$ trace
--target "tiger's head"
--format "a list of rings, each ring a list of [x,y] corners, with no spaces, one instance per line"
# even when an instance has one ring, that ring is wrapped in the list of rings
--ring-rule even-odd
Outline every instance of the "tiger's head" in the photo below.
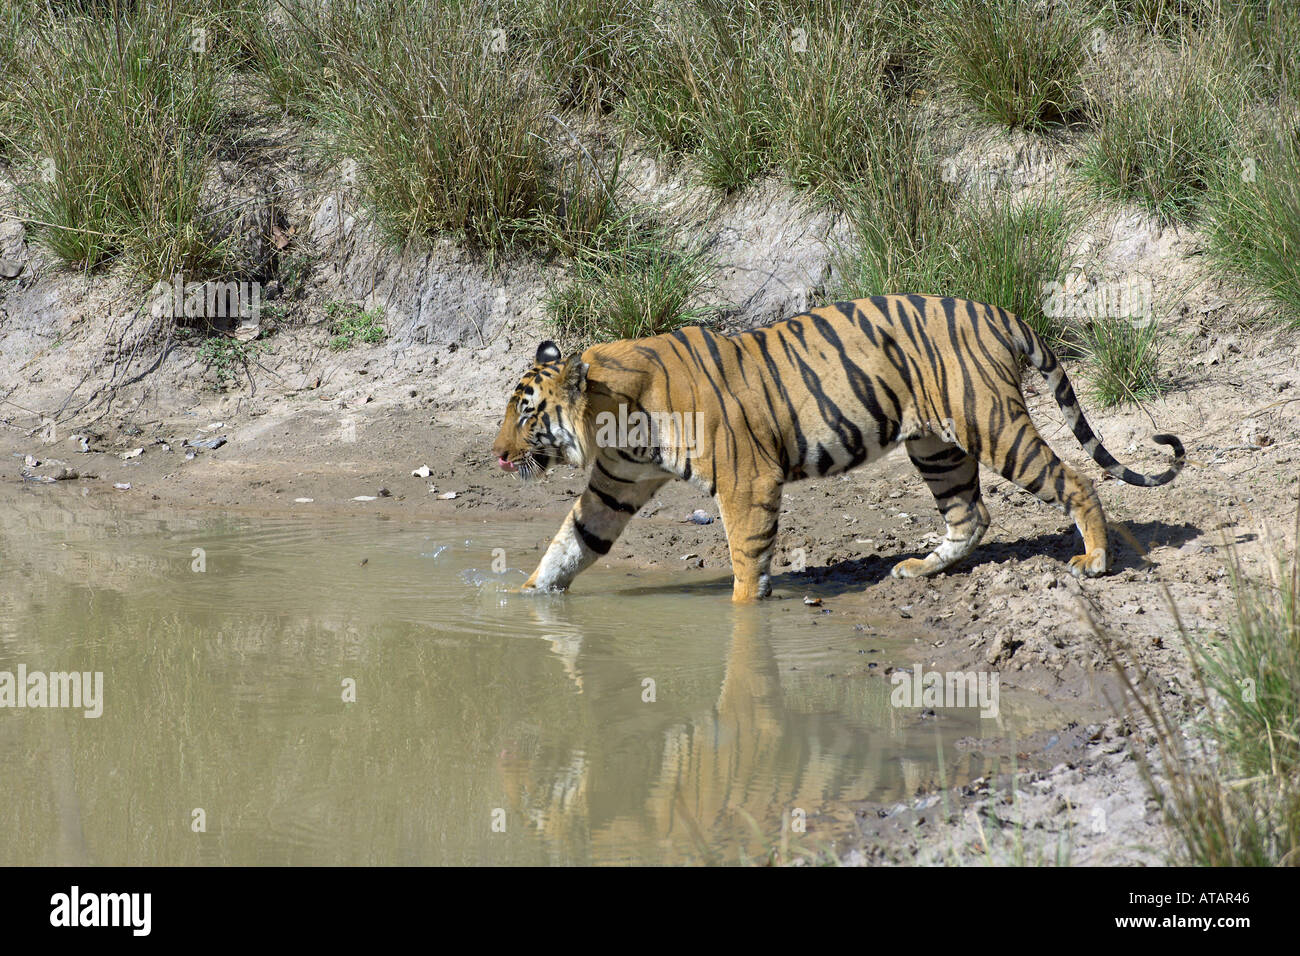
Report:
[[[542,474],[562,460],[582,470],[590,463],[593,440],[587,420],[587,365],[576,352],[564,360],[555,342],[545,341],[538,348],[533,366],[524,374],[509,400],[503,422],[493,445],[493,452],[502,471],[516,472],[525,480]]]

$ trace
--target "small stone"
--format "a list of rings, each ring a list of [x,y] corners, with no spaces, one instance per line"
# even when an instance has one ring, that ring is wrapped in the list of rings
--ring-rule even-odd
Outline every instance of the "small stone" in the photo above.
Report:
[[[426,465],[422,465],[411,472],[412,477],[427,478],[431,477],[431,469]]]

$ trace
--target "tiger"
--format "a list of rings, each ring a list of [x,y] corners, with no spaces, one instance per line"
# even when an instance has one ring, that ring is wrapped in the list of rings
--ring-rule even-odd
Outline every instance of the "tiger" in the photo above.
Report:
[[[893,577],[931,576],[951,568],[977,548],[991,521],[979,487],[981,464],[1073,518],[1085,552],[1069,559],[1069,570],[1078,577],[1102,576],[1111,568],[1107,521],[1093,483],[1060,460],[1039,434],[1026,408],[1021,385],[1022,359],[1043,375],[1078,443],[1103,470],[1128,484],[1152,488],[1170,483],[1184,467],[1185,448],[1173,434],[1155,434],[1152,441],[1172,449],[1173,463],[1160,475],[1139,474],[1120,464],[1096,438],[1057,357],[1030,325],[1001,307],[953,297],[895,294],[827,304],[771,324],[729,334],[694,325],[650,337],[607,342],[564,356],[553,341],[543,341],[509,399],[493,449],[499,468],[529,481],[563,462],[590,473],[589,482],[521,590],[566,590],[577,575],[608,552],[628,522],[670,478],[688,482],[717,499],[733,570],[732,601],[748,603],[771,595],[770,573],[785,483],[846,472],[902,446],[933,495],[947,531],[926,557],[905,558],[892,566]],[[635,419],[636,428],[611,427]]]

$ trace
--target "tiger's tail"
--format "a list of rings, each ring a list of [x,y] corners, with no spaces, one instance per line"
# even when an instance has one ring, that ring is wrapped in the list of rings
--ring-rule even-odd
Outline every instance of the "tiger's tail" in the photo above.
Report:
[[[1171,468],[1158,475],[1145,475],[1134,471],[1119,463],[1101,443],[1091,428],[1077,400],[1073,387],[1056,356],[1033,329],[1017,317],[1000,309],[1001,316],[1005,316],[1010,339],[1018,352],[1045,377],[1057,403],[1067,420],[1075,437],[1097,464],[1114,477],[1135,486],[1155,487],[1167,484],[1176,478],[1185,465],[1185,450],[1180,440],[1172,434],[1155,434],[1152,441],[1172,448],[1174,457]]]

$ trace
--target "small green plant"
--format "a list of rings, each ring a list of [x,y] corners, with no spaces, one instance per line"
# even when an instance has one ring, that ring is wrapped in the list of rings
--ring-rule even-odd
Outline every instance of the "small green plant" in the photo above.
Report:
[[[384,310],[379,305],[370,310],[364,310],[358,305],[332,301],[326,308],[326,313],[328,318],[329,346],[332,350],[339,351],[349,349],[357,344],[377,344],[385,340],[387,333],[382,324]]]
[[[1010,127],[1041,129],[1070,121],[1082,108],[1081,72],[1091,20],[1072,11],[1069,4],[1036,2],[1032,0],[940,0],[933,9],[931,53],[941,72],[952,78],[963,95],[989,118]]]
[[[253,341],[245,342],[228,335],[217,334],[205,337],[199,342],[198,353],[207,366],[214,369],[219,385],[234,381],[242,371],[246,371],[248,366],[259,355],[269,351],[269,345],[263,342]]]
[[[662,228],[634,222],[629,216],[617,241],[603,247],[579,251],[572,277],[547,295],[544,305],[547,316],[559,334],[585,343],[654,335],[707,320],[712,312],[698,303],[709,273],[709,260],[700,246],[684,246],[667,235]]]
[[[1084,326],[1081,332],[1091,374],[1091,394],[1102,407],[1111,407],[1154,397],[1166,388],[1159,376],[1160,331],[1157,323],[1148,319],[1112,318],[1099,318]]]

